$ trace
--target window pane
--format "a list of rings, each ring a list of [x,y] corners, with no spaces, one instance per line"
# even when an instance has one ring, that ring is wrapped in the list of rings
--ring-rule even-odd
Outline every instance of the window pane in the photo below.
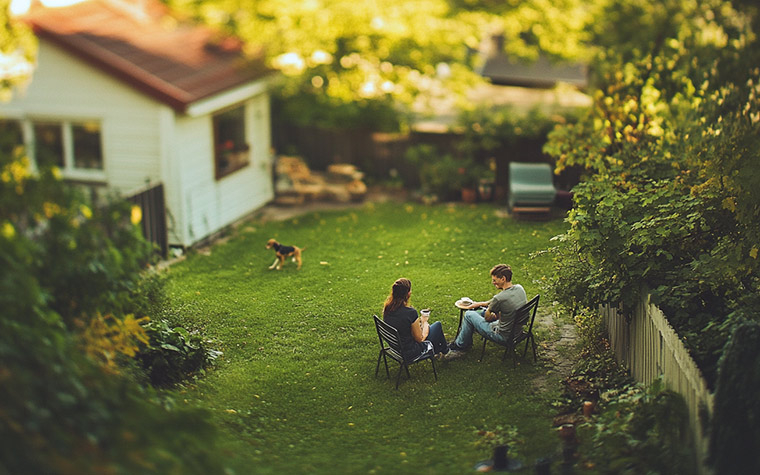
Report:
[[[103,169],[103,165],[100,128],[99,124],[94,122],[89,122],[80,124],[72,124],[72,131],[74,151],[74,167],[88,169]]]
[[[0,155],[5,156],[12,155],[17,148],[18,147],[23,145],[23,137],[20,124],[18,121],[10,120],[4,120],[0,119]]]
[[[62,131],[61,124],[53,123],[34,123],[35,153],[38,166],[42,167],[47,166],[55,166],[63,168],[64,164],[64,153]]]
[[[244,107],[238,107],[217,115],[214,119],[217,136],[217,145],[227,149],[231,149],[236,152],[245,147],[245,130]]]
[[[245,132],[245,110],[244,105],[218,114],[213,117],[213,121],[215,144],[215,161],[216,177],[219,178],[245,166],[250,162],[249,146],[246,141]]]

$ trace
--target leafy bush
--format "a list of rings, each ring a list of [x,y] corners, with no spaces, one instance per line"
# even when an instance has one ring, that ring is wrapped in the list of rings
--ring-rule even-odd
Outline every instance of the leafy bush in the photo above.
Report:
[[[555,127],[544,150],[557,159],[557,169],[577,165],[587,169],[587,178],[573,190],[575,206],[567,218],[571,228],[556,244],[557,270],[552,283],[567,305],[621,304],[626,314],[649,292],[684,341],[711,386],[715,381],[717,362],[735,320],[731,314],[758,315],[758,300],[746,297],[760,293],[760,264],[758,246],[759,193],[750,191],[758,181],[758,151],[760,124],[756,36],[751,30],[758,20],[757,10],[732,11],[741,4],[720,1],[713,4],[673,2],[643,2],[632,7],[616,1],[608,5],[606,18],[620,23],[607,31],[625,31],[629,24],[656,25],[658,42],[642,31],[633,37],[637,44],[620,44],[618,35],[600,32],[597,41],[605,46],[596,58],[596,88],[593,108],[576,123]],[[731,47],[702,42],[694,32],[705,30],[706,26],[725,35]],[[733,13],[729,16],[713,14],[723,8]],[[732,39],[753,37],[748,43]]]
[[[154,319],[168,311],[171,306],[166,291],[167,274],[151,266],[151,267],[142,272],[139,281],[133,286],[133,290],[130,295],[130,300],[125,310],[128,314],[132,314],[138,317],[148,316]]]
[[[147,345],[143,345],[137,356],[141,366],[150,378],[151,384],[158,387],[163,387],[172,385],[203,369],[215,359],[220,353],[207,347],[200,333],[192,333],[181,327],[171,327],[166,319],[148,321],[143,326],[149,340]]]
[[[97,208],[60,180],[58,169],[42,167],[34,172],[20,149],[0,155],[0,279],[0,403],[0,473],[220,473],[223,469],[214,447],[215,432],[204,413],[193,410],[169,409],[152,389],[140,386],[121,371],[116,360],[131,355],[141,334],[137,320],[124,311],[135,307],[130,298],[140,282],[152,250],[137,228],[130,205],[119,200]]]
[[[353,101],[347,101],[325,95],[320,91],[314,91],[308,83],[294,89],[285,87],[277,89],[273,98],[273,108],[276,120],[283,123],[301,125],[310,125],[328,128],[366,129],[385,132],[396,132],[402,129],[406,124],[406,116],[399,112],[395,104],[390,98],[385,96]]]
[[[757,449],[760,445],[760,407],[757,402],[760,389],[760,357],[757,350],[760,346],[760,324],[752,321],[746,321],[737,325],[732,334],[720,363],[720,368],[712,418],[712,434],[710,448],[710,461],[718,475],[760,473],[760,453]]]
[[[443,200],[452,200],[459,199],[462,188],[469,185],[472,181],[474,162],[469,159],[458,158],[450,154],[441,154],[436,147],[428,144],[421,144],[409,148],[405,156],[406,160],[418,167],[422,189],[426,193],[431,193]]]
[[[482,449],[484,453],[492,454],[496,447],[505,445],[508,446],[508,457],[511,459],[519,459],[520,455],[520,449],[525,445],[525,440],[519,434],[517,427],[510,425],[504,426],[498,425],[490,429],[486,428],[477,429],[474,433],[478,437],[474,444],[478,449]]]
[[[457,125],[463,129],[464,133],[461,148],[462,153],[477,160],[481,160],[491,155],[498,150],[514,150],[519,148],[527,142],[536,141],[543,143],[546,139],[549,133],[557,123],[571,123],[576,121],[577,112],[571,109],[558,111],[550,115],[538,108],[533,108],[526,112],[519,111],[512,107],[498,106],[500,107],[481,107],[471,110],[463,111],[457,119]]]
[[[689,438],[688,421],[688,411],[682,396],[674,392],[662,389],[662,385],[656,382],[645,391],[640,385],[632,385],[602,393],[600,401],[601,412],[579,427],[581,442],[582,465],[602,473],[696,474],[695,458]]]

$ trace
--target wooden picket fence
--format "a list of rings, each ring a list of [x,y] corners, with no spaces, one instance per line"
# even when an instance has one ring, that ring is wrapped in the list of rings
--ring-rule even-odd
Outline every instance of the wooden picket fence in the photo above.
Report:
[[[635,380],[644,384],[651,384],[657,377],[662,377],[665,387],[682,395],[686,402],[689,412],[689,420],[700,473],[706,474],[711,473],[704,463],[708,453],[709,441],[707,424],[712,414],[713,404],[713,397],[701,372],[680,339],[659,308],[650,302],[649,296],[645,296],[637,307],[629,320],[619,312],[617,308],[607,305],[600,308],[606,323],[612,347],[618,360],[626,366]]]

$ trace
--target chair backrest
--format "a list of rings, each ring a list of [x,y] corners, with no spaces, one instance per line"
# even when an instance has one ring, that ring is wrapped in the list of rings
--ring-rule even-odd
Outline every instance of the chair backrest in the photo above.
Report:
[[[528,184],[553,184],[553,173],[550,165],[545,163],[530,163],[510,162],[509,165],[510,180],[515,183]]]
[[[509,335],[513,338],[518,336],[518,332],[527,324],[529,325],[527,331],[528,333],[531,332],[539,301],[540,295],[537,295],[521,307],[516,312],[512,327],[510,330]]]
[[[400,340],[397,329],[380,319],[377,315],[373,315],[381,347],[386,350],[389,349],[396,353],[399,358],[403,358],[403,353],[401,349]]]

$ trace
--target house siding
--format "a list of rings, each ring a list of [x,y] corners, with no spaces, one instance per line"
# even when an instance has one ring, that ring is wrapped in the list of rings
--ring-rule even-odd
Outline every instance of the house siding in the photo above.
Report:
[[[150,183],[164,182],[166,190],[167,222],[170,245],[190,246],[238,220],[271,200],[274,196],[271,177],[272,163],[269,100],[267,89],[245,101],[248,143],[251,147],[251,164],[217,181],[214,175],[212,117],[206,114],[195,117],[180,114],[93,67],[47,41],[41,40],[38,55],[38,65],[30,84],[9,102],[0,104],[0,117],[18,119],[95,120],[100,121],[104,160],[104,185],[120,194],[128,194]]]
[[[105,180],[109,187],[119,192],[125,192],[143,185],[148,181],[161,180],[159,121],[160,105],[110,77],[100,72],[55,46],[45,41],[40,41],[37,67],[32,80],[24,90],[17,91],[13,100],[0,106],[0,115],[7,118],[38,120],[95,120],[100,122],[104,161]]]
[[[271,173],[272,162],[269,120],[269,102],[267,94],[261,94],[245,102],[248,143],[251,147],[251,161],[248,166],[218,180],[214,176],[212,117],[208,115],[195,118],[189,117],[178,118],[176,127],[177,145],[176,152],[182,161],[182,180],[181,205],[184,212],[183,216],[184,228],[172,230],[171,237],[186,246],[205,238],[240,219],[271,200],[273,196]]]

